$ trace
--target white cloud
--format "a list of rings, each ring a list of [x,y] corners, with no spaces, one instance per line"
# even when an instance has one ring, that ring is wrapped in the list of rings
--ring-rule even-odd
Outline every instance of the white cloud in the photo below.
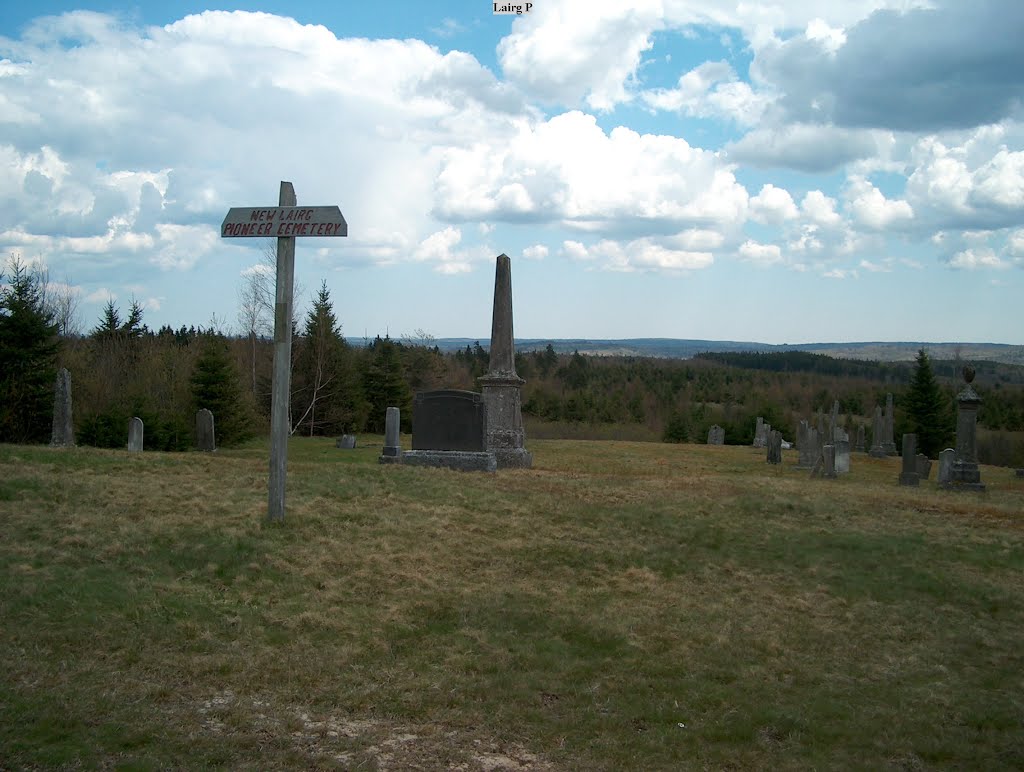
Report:
[[[219,233],[203,226],[162,223],[155,226],[159,237],[155,245],[158,251],[150,257],[150,262],[165,270],[182,270],[190,268],[220,245]],[[146,244],[148,248],[153,244]]]
[[[415,260],[435,263],[435,270],[444,273],[458,273],[467,272],[471,268],[465,254],[456,252],[455,247],[462,241],[462,234],[459,228],[448,226],[442,230],[435,232],[423,240],[412,253]]]
[[[1024,229],[1018,229],[1011,232],[1007,237],[1007,250],[1008,254],[1014,257],[1020,258],[1024,257]]]
[[[1019,214],[1024,212],[1024,152],[1009,152],[1004,148],[999,150],[993,158],[977,170],[974,176],[976,185],[973,198],[976,205],[1012,210]]]
[[[843,28],[832,28],[823,19],[815,18],[808,23],[804,34],[807,39],[818,42],[827,53],[834,55],[841,48],[846,41],[846,36]]]
[[[642,92],[641,97],[651,107],[658,110],[678,111],[690,116],[705,118],[725,118],[747,127],[757,123],[772,100],[771,95],[755,92],[748,83],[739,80],[734,70],[726,61],[703,63],[680,77],[676,89],[655,88]]]
[[[112,300],[116,301],[118,298],[117,294],[106,288],[99,288],[84,296],[84,301],[88,303],[101,303],[105,304],[108,300]]]
[[[346,243],[346,257],[384,262],[410,258],[411,249],[439,227],[430,216],[431,189],[443,148],[469,146],[480,137],[501,136],[535,114],[519,93],[462,51],[442,52],[418,40],[339,39],[325,28],[267,14],[240,12],[203,12],[162,27],[134,28],[104,14],[78,13],[34,21],[20,40],[4,41],[18,65],[4,65],[0,78],[6,109],[0,119],[0,200],[5,201],[5,225],[12,245],[91,256],[75,265],[92,282],[113,264],[142,258],[165,269],[190,270],[218,242],[216,228],[228,207],[275,203],[277,192],[266,180],[293,179],[300,203],[340,203],[354,233]],[[528,207],[512,183],[497,195],[505,208]],[[38,143],[37,149],[22,150],[27,130]],[[297,133],[300,126],[331,126],[329,131]]]
[[[1004,269],[1010,267],[1003,261],[990,249],[966,249],[956,253],[949,261],[949,266],[954,269],[973,270],[986,268],[991,269]]]
[[[549,253],[548,247],[541,244],[537,244],[524,248],[522,253],[524,258],[534,260],[541,260],[547,257]]]
[[[784,189],[776,187],[770,183],[764,185],[758,195],[750,200],[750,216],[757,221],[763,223],[779,224],[787,220],[795,219],[798,215],[798,210],[789,192]]]
[[[258,263],[249,266],[241,271],[240,271],[239,275],[244,278],[256,275],[269,276],[274,275],[275,273],[274,269],[269,265],[265,263]]]
[[[856,271],[851,269],[843,269],[835,268],[827,271],[822,274],[825,278],[830,278],[840,280],[844,280],[852,278],[855,279],[859,277]]]
[[[517,136],[481,141],[467,148],[450,148],[443,153],[435,190],[437,216],[452,220],[485,218],[489,220],[562,222],[572,227],[611,234],[631,223],[670,231],[687,224],[732,224],[745,218],[748,195],[725,164],[713,153],[690,146],[684,139],[668,136],[642,135],[621,126],[606,134],[592,116],[573,111],[533,125],[521,125]]]
[[[904,200],[892,200],[885,197],[881,191],[864,178],[852,176],[847,187],[848,208],[858,224],[869,229],[884,230],[895,226],[898,227],[913,219],[914,213],[912,207]]]
[[[780,263],[783,259],[780,247],[773,244],[764,244],[756,242],[752,240],[748,240],[740,246],[738,251],[740,256],[745,260],[759,265],[766,266]]]
[[[603,258],[603,267],[607,270],[630,272],[642,270],[681,272],[704,269],[712,265],[715,260],[710,252],[701,252],[669,248],[652,238],[640,238],[623,243],[613,240],[603,240],[592,246],[588,252],[592,258]]]
[[[500,41],[497,52],[504,73],[513,82],[542,100],[568,106],[575,106],[584,101],[595,110],[608,110],[629,98],[627,85],[635,75],[642,53],[650,48],[652,33],[663,25],[661,0],[642,0],[625,4],[610,0],[563,0],[563,2],[539,2],[533,12],[516,20],[511,33]]]
[[[866,259],[862,259],[859,264],[860,268],[870,272],[878,272],[887,273],[892,271],[891,265],[888,261],[881,263],[877,263]]]
[[[450,38],[464,31],[466,28],[455,19],[446,16],[439,26],[431,28],[432,32],[442,38]]]
[[[836,211],[836,200],[827,196],[819,190],[812,190],[805,195],[801,202],[801,210],[805,216],[815,224],[824,227],[834,227],[839,225],[842,219]]]
[[[753,4],[731,0],[641,0],[624,4],[616,0],[545,0],[536,4],[534,11],[515,20],[511,33],[498,44],[499,60],[506,77],[540,99],[569,108],[585,103],[595,110],[608,110],[633,98],[639,78],[642,55],[652,47],[654,33],[670,30],[692,38],[696,26],[722,30],[720,44],[729,49],[734,43],[729,32],[737,29],[757,55],[767,46],[779,47],[779,36],[800,28],[807,31],[798,38],[820,57],[832,57],[842,48],[849,29],[869,16],[874,9],[889,6],[903,8],[921,3],[913,0],[846,0],[826,5],[808,0],[768,4]],[[790,72],[781,64],[763,69]]]
[[[590,255],[586,247],[580,242],[572,240],[567,240],[563,242],[562,253],[569,258],[577,261],[590,259]]]

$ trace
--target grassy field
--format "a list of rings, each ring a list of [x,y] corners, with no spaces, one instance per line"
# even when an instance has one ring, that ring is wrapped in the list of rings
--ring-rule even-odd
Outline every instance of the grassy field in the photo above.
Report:
[[[532,441],[536,468],[488,475],[377,465],[380,438],[363,438],[355,451],[336,451],[331,440],[295,439],[290,450],[288,516],[283,526],[266,525],[266,445],[204,455],[0,446],[0,768],[613,770],[710,769],[1021,769],[1024,765],[1024,482],[1007,469],[982,467],[989,490],[980,495],[898,487],[898,459],[853,458],[853,473],[838,480],[813,480],[795,468],[795,450],[776,468],[751,448],[619,442]]]

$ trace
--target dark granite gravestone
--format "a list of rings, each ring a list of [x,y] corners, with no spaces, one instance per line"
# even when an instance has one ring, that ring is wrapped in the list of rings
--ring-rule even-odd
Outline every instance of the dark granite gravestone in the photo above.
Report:
[[[413,425],[412,448],[416,450],[483,452],[486,448],[486,411],[481,393],[462,390],[449,389],[415,393],[413,403]]]
[[[767,437],[767,445],[766,462],[772,464],[780,464],[782,460],[782,437],[781,432],[774,430],[769,430]]]
[[[899,484],[906,486],[919,486],[918,464],[916,451],[917,439],[916,433],[906,433],[903,435],[902,448],[902,468],[899,478]]]

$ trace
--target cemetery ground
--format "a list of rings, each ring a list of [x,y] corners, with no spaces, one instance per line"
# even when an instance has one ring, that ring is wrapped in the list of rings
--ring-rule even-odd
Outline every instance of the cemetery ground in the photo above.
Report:
[[[1008,468],[982,467],[985,494],[940,492],[933,479],[914,489],[897,485],[900,459],[854,455],[853,472],[836,480],[809,479],[788,449],[779,468],[750,447],[532,440],[535,468],[491,474],[379,465],[380,437],[362,437],[355,451],[337,450],[332,439],[292,439],[290,446],[287,519],[283,525],[266,523],[267,443],[202,455],[0,445],[0,768],[672,769],[944,768],[1019,769],[1024,765],[1024,484]]]

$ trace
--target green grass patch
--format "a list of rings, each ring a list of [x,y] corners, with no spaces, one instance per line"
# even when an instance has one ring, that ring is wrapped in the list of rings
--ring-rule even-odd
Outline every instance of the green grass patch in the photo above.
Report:
[[[378,465],[380,437],[367,437],[352,451],[337,450],[332,439],[291,439],[287,520],[266,524],[266,444],[208,453],[170,454],[0,446],[0,765],[16,768],[463,768],[467,769],[946,768],[1020,769],[1024,759],[1024,488],[1007,469],[982,468],[990,490],[979,496],[897,486],[898,460],[855,456],[853,473],[835,481],[809,479],[790,456],[777,468],[749,448],[578,441],[531,441],[536,468],[488,475]]]

